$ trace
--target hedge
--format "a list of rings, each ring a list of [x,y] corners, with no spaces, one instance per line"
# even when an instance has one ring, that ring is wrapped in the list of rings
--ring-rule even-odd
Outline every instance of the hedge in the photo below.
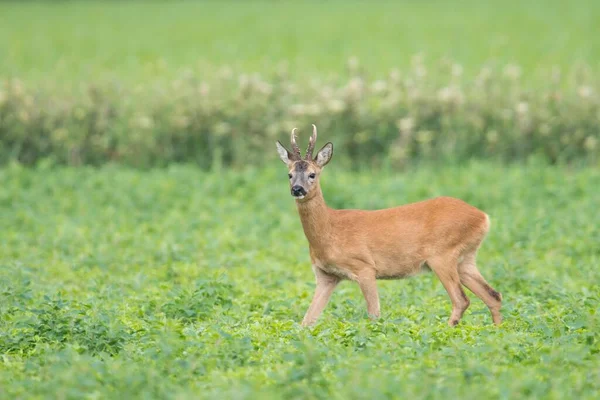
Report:
[[[98,165],[109,162],[138,167],[164,166],[170,163],[194,163],[204,168],[217,165],[237,167],[274,161],[275,155],[274,140],[288,143],[291,129],[298,126],[300,141],[306,140],[314,122],[319,128],[319,145],[329,140],[334,142],[337,156],[355,165],[377,165],[384,162],[399,167],[418,161],[457,161],[475,158],[490,158],[511,162],[539,156],[551,163],[575,162],[598,163],[600,143],[600,99],[597,80],[589,73],[574,77],[566,85],[563,79],[552,78],[532,89],[522,78],[516,65],[497,70],[485,67],[471,79],[466,79],[457,64],[431,79],[425,67],[418,65],[405,74],[395,70],[383,79],[370,79],[360,72],[303,82],[294,81],[283,73],[266,79],[256,75],[237,75],[227,70],[208,82],[191,73],[182,73],[181,78],[166,84],[151,84],[135,87],[109,82],[82,85],[78,90],[69,92],[33,87],[15,78],[5,79],[0,85],[0,165],[15,161],[29,165],[48,159],[57,164],[76,165]]]

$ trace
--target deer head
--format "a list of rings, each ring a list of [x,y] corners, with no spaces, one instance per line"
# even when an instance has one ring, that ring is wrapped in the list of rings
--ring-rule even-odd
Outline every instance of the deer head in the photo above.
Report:
[[[331,159],[333,152],[333,144],[330,142],[326,143],[317,153],[313,159],[313,153],[317,137],[317,128],[313,123],[313,133],[309,140],[309,144],[304,158],[302,158],[299,147],[296,142],[296,137],[295,133],[298,128],[294,128],[291,133],[291,152],[278,141],[276,144],[278,153],[281,160],[287,165],[291,195],[298,200],[307,200],[311,198],[319,184],[319,177],[323,168]]]

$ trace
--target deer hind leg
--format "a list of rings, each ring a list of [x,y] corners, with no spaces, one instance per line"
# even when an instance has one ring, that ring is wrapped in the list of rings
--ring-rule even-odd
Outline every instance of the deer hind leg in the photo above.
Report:
[[[452,303],[452,312],[447,324],[451,326],[456,326],[459,322],[462,316],[470,304],[470,301],[462,288],[457,266],[456,258],[452,256],[446,257],[437,257],[427,261],[427,263],[438,277],[447,291]]]
[[[490,310],[494,324],[499,325],[501,324],[502,319],[500,311],[502,300],[502,295],[490,286],[486,281],[477,268],[475,260],[476,256],[476,251],[465,255],[461,263],[459,263],[458,270],[461,283],[465,286],[483,301]]]

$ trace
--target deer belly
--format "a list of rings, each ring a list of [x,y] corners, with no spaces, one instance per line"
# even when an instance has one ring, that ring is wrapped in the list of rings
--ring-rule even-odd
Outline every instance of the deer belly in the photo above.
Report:
[[[385,265],[377,268],[377,279],[389,279],[391,280],[408,278],[430,270],[425,261],[414,262],[398,263],[389,265]]]
[[[339,267],[334,264],[325,264],[317,266],[322,270],[328,274],[336,276],[342,279],[356,280],[357,278],[355,274],[350,271],[343,268]]]

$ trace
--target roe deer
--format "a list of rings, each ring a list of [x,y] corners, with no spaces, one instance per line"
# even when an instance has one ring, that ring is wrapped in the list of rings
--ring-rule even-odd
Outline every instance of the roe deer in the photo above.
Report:
[[[327,304],[334,289],[341,280],[348,279],[357,282],[366,300],[367,312],[371,318],[379,318],[380,308],[376,279],[400,279],[414,275],[422,271],[433,270],[442,283],[452,302],[452,312],[447,324],[456,326],[470,303],[461,285],[465,286],[482,300],[491,312],[493,322],[498,326],[501,322],[501,294],[489,285],[476,267],[477,250],[488,232],[490,222],[487,214],[461,200],[449,197],[440,197],[391,208],[378,210],[331,209],[325,203],[319,182],[322,170],[332,157],[334,145],[329,141],[312,157],[317,137],[317,130],[315,124],[304,160],[296,142],[295,127],[291,134],[291,153],[277,140],[276,147],[281,160],[287,165],[291,194],[295,199],[305,235],[309,243],[311,263],[316,279],[316,291],[302,322],[303,327],[314,324]]]

